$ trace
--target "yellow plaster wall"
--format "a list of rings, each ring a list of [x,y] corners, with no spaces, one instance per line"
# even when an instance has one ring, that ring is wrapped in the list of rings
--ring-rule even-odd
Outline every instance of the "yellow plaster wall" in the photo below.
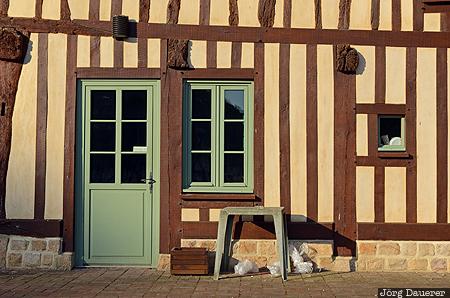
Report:
[[[231,68],[232,43],[230,42],[217,42],[217,68]]]
[[[47,19],[52,19],[59,20],[60,18],[60,0],[45,0],[43,1],[42,12],[42,18]]]
[[[13,117],[12,140],[8,171],[6,183],[6,206],[7,218],[14,219],[27,219],[34,218],[35,176],[36,148],[36,115],[37,93],[37,70],[38,48],[38,35],[34,33],[30,37],[31,42],[28,48],[26,62],[23,66],[21,76],[19,81]]]
[[[357,222],[374,222],[374,167],[356,167],[356,210]]]
[[[402,223],[406,222],[406,167],[386,167],[385,170],[385,222],[397,222]]]
[[[100,20],[105,21],[110,21],[111,19],[111,0],[100,0],[100,12],[99,14]],[[154,2],[156,1],[151,1]],[[157,2],[159,2],[158,0]]]
[[[209,219],[210,221],[214,221],[218,222],[219,220],[220,214],[220,210],[222,209],[215,209],[211,208],[213,209],[209,209]]]
[[[100,46],[100,66],[103,67],[113,67],[114,61],[114,39],[111,37],[101,37]]]
[[[167,5],[169,0],[160,0],[156,1],[151,1],[150,6],[150,15],[149,22],[154,23],[166,23],[167,13]]]
[[[292,0],[291,23],[291,27],[296,28],[315,28],[315,9],[314,0]]]
[[[206,41],[201,41],[194,40],[190,41],[190,55],[189,55],[191,67],[192,66],[195,68],[206,68],[207,64],[207,56]]]
[[[228,26],[229,22],[228,20],[229,12],[229,0],[214,0],[210,2],[210,25],[213,25]]]
[[[335,0],[322,0],[321,6],[322,12],[322,28],[325,29],[337,29],[338,25],[339,13],[339,1]]]
[[[427,13],[425,14],[424,15],[424,31],[434,31],[438,32],[442,29],[440,28],[441,20],[440,13]]]
[[[368,115],[366,114],[357,114],[356,117],[356,148],[357,156],[368,156]]]
[[[258,19],[258,0],[247,0],[245,1],[238,1],[239,21],[239,26],[246,26],[259,27],[260,25]]]
[[[437,159],[436,154],[437,146],[436,141],[437,135],[436,120],[436,49],[426,48],[419,48],[417,51],[417,104],[416,108],[417,118],[417,129],[416,133],[417,145],[417,222],[436,222],[437,177]]]
[[[254,66],[254,44],[252,43],[242,43],[241,60],[241,68],[253,68]]]
[[[318,220],[324,222],[329,222],[333,221],[333,208],[334,162],[334,89],[333,46],[329,45],[317,45],[317,86],[318,92],[317,97],[318,137]]]
[[[380,0],[380,9],[379,26],[379,30],[392,30],[392,0]]]
[[[394,47],[386,47],[386,103],[393,104],[402,104],[406,103],[406,48]]]
[[[198,25],[199,23],[199,15],[200,5],[199,0],[182,0],[180,9],[179,14],[179,19],[178,24],[185,24]]]
[[[90,65],[90,38],[89,36],[85,36],[79,35],[77,39],[77,67],[89,67]]]
[[[199,221],[199,209],[195,208],[182,208],[181,211],[181,220],[184,221]]]
[[[136,68],[138,65],[138,46],[137,39],[135,38],[128,38],[126,42],[122,43],[124,44],[124,49],[123,53],[124,57],[124,67],[132,68]]]
[[[148,39],[148,48],[147,46],[148,54],[148,67],[151,68],[159,68],[160,66],[160,46],[161,42],[160,39]]]
[[[417,1],[415,0],[401,0],[401,30],[404,31],[412,31],[413,29],[413,1]]]
[[[301,219],[300,215],[306,216],[306,197],[307,181],[306,176],[307,168],[306,161],[307,157],[306,150],[306,146],[307,142],[306,137],[307,132],[306,123],[306,45],[292,44],[290,52],[290,144],[290,152],[291,196],[291,208],[292,220]]]
[[[139,21],[139,11],[140,7],[139,0],[122,0],[122,14],[125,15],[129,16],[130,21]]]
[[[264,78],[264,135],[264,153],[265,157],[264,162],[265,166],[264,181],[264,194],[265,196],[264,203],[266,207],[276,207],[280,206],[280,166],[279,161],[280,157],[279,136],[279,44],[275,44],[265,43],[265,57],[264,61],[265,65]]]
[[[358,30],[371,30],[371,0],[359,0],[351,2],[350,25],[350,29]]]
[[[355,46],[360,55],[360,63],[356,78],[356,103],[375,103],[375,47],[371,46]]]
[[[64,167],[64,138],[65,116],[66,73],[66,56],[67,50],[66,35],[60,34],[49,34],[49,40],[48,55],[53,58],[49,59],[48,70],[48,107],[47,130],[46,186],[45,199],[45,219],[62,219],[63,209],[63,189]]]
[[[35,0],[14,0],[9,2],[8,16],[15,17],[34,17],[35,15]]]
[[[68,0],[69,5],[71,13],[71,18],[74,19],[88,19],[89,17],[89,0]]]
[[[275,10],[275,16],[274,23],[274,27],[283,27],[283,19],[284,11],[283,13],[284,5],[284,1],[276,1]]]

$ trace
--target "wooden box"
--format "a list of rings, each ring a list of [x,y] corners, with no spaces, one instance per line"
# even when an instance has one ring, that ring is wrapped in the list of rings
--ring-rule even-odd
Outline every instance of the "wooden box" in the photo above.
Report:
[[[190,248],[176,247],[171,250],[171,274],[176,275],[208,275],[208,254],[206,248]]]

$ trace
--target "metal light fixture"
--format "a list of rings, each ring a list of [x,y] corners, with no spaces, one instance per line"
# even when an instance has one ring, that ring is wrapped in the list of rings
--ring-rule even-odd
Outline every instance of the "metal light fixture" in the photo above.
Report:
[[[128,16],[120,15],[115,15],[117,16],[113,16],[113,29],[112,27],[113,33],[113,37],[116,39],[121,40],[127,38],[129,34],[129,18]]]

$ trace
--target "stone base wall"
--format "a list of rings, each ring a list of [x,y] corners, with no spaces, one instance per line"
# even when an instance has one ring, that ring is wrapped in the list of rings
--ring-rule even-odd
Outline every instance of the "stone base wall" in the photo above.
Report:
[[[56,270],[67,271],[72,269],[73,265],[73,253],[62,253],[62,238],[40,238],[17,236],[0,235],[0,269],[12,269],[16,270],[27,269],[37,269]]]
[[[358,254],[357,267],[357,271],[370,271],[403,272],[407,271],[422,272],[450,272],[450,241],[440,242],[416,241],[357,241],[357,250]]]
[[[315,268],[336,271],[342,271],[347,272],[353,270],[355,262],[353,258],[333,258],[333,241],[313,240],[309,241],[299,240],[289,240],[289,245],[294,245],[299,251],[304,250],[304,258],[313,262]],[[237,240],[232,242],[232,258],[230,263],[231,269],[238,262],[247,259],[255,262],[260,267],[271,265],[279,260],[277,251],[276,240]],[[181,244],[182,247],[203,247],[208,249],[210,253],[210,258],[209,263],[211,270],[214,264],[216,245],[216,240],[194,239],[182,239]],[[164,260],[165,267],[171,267],[167,265],[167,257]]]

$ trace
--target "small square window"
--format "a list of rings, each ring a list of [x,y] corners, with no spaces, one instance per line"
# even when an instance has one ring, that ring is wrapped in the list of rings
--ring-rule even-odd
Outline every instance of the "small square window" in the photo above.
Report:
[[[378,121],[378,151],[406,151],[405,144],[405,116],[379,116]]]

